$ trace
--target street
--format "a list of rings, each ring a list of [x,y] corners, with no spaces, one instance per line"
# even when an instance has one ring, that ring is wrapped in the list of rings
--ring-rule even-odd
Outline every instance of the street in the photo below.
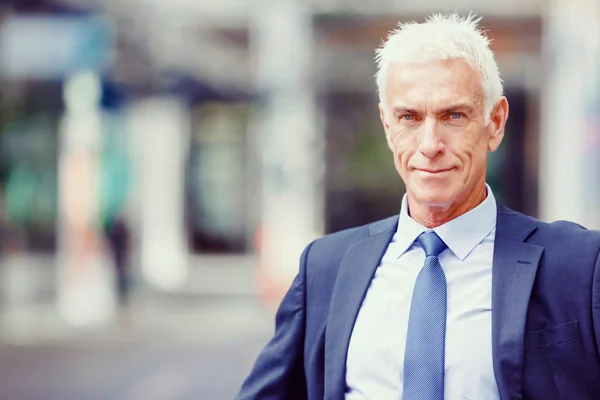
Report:
[[[114,324],[105,328],[87,331],[77,331],[65,326],[57,316],[53,304],[31,304],[3,309],[1,314],[2,340],[0,347],[0,400],[177,400],[181,399],[210,400],[233,399],[261,347],[265,344],[273,330],[273,313],[265,308],[254,295],[155,295],[146,294],[135,298],[128,310],[122,311]]]
[[[232,399],[264,340],[255,339],[230,343],[210,344],[131,345],[113,344],[79,346],[52,345],[46,346],[5,346],[0,348],[0,398],[8,400],[157,400],[202,399],[209,400]]]

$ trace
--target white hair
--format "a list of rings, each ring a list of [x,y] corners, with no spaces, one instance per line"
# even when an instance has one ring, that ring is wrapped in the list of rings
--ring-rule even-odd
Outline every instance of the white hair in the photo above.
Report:
[[[376,51],[376,59],[377,67],[376,80],[380,102],[385,105],[385,88],[389,66],[392,62],[413,61],[420,61],[436,59],[444,60],[462,58],[476,71],[480,74],[484,100],[484,109],[485,125],[489,123],[491,112],[503,94],[503,87],[494,55],[489,46],[490,41],[482,30],[477,27],[481,19],[470,13],[466,18],[455,13],[451,14],[434,14],[427,18],[424,23],[408,22],[398,24],[398,28],[391,32],[388,37]]]

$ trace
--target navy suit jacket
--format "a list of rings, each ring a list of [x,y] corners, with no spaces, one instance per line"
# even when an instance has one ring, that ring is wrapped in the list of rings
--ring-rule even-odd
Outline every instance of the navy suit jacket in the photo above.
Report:
[[[499,205],[498,212],[492,271],[492,325],[493,365],[501,399],[536,399],[600,400],[600,232],[588,230],[570,222],[544,223]],[[302,254],[299,272],[277,311],[275,334],[259,356],[249,376],[242,387],[237,399],[282,400],[340,400],[344,399],[346,359],[350,338],[358,312],[373,275],[397,227],[398,216],[326,236],[310,244]]]

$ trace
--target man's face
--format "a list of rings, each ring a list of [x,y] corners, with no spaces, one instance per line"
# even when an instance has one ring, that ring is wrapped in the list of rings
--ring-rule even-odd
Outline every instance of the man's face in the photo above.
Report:
[[[389,145],[393,151],[395,167],[404,181],[410,200],[425,206],[446,208],[456,203],[465,201],[478,184],[484,185],[488,151],[496,151],[502,139],[504,124],[507,114],[507,104],[504,98],[492,113],[491,121],[486,127],[484,116],[484,98],[480,76],[462,59],[424,61],[417,63],[396,63],[389,66],[384,98],[379,106]],[[501,106],[506,106],[502,115],[496,115]]]

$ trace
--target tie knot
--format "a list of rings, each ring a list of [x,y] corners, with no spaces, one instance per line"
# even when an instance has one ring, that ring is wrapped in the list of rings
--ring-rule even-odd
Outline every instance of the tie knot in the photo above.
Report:
[[[418,236],[417,240],[424,250],[425,250],[426,256],[433,256],[437,257],[441,252],[447,248],[447,246],[441,238],[433,231],[427,231]]]

